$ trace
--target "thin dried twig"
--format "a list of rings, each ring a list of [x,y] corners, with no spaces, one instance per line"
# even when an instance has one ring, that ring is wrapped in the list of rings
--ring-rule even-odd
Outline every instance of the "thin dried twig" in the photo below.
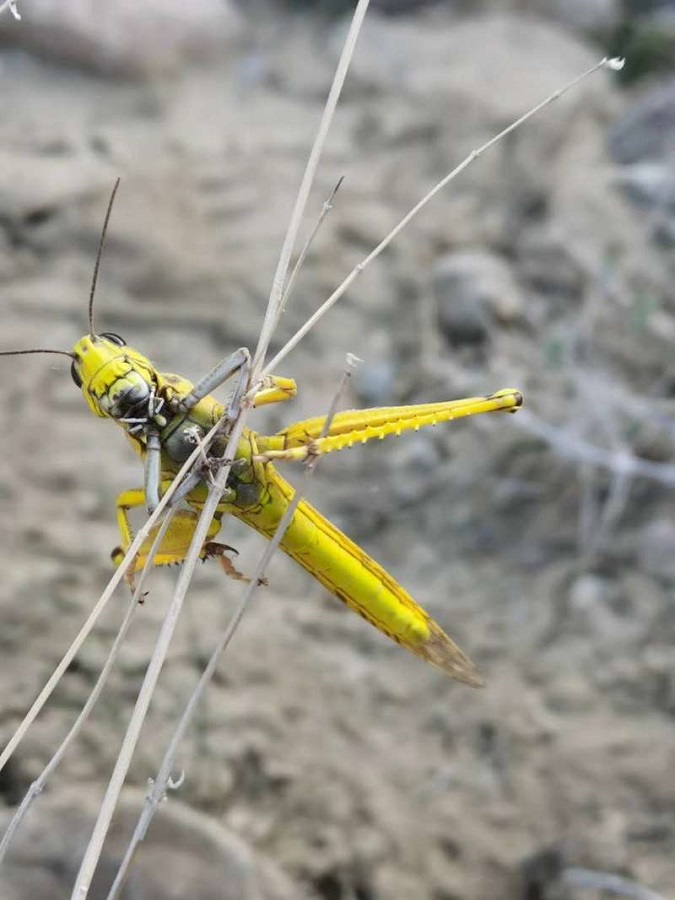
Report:
[[[256,350],[253,358],[252,371],[252,382],[256,381],[264,362],[269,344],[278,316],[279,307],[282,301],[288,268],[301,222],[327,136],[352,58],[356,44],[369,4],[370,0],[359,0],[356,7],[326,103],[315,140],[311,150],[283,244]]]
[[[80,867],[72,895],[73,900],[83,900],[87,895],[119,797],[164,662],[170,645],[173,634],[203,546],[206,540],[208,530],[226,486],[233,458],[244,428],[245,416],[242,412],[232,429],[219,472],[214,485],[210,486],[202,512],[196,524],[191,543],[177,579],[176,586],[151,658],[117,759],[86,851]],[[197,455],[204,450],[202,444],[197,450]]]
[[[420,211],[443,189],[465,169],[486,151],[509,135],[546,107],[561,97],[580,82],[598,70],[605,67],[617,70],[623,67],[623,59],[606,57],[542,101],[494,137],[472,152],[455,168],[432,188],[400,221],[363,261],[357,265],[333,293],[264,368],[262,375],[270,374],[288,354],[344,294],[355,280],[375,258],[379,256]]]
[[[134,614],[145,595],[145,583],[150,572],[157,551],[173,517],[174,511],[170,510],[163,522],[154,540],[145,565],[111,649],[97,681],[75,722],[57,750],[38,778],[33,782],[11,820],[0,844],[0,865],[3,860],[14,836],[34,800],[41,794],[49,778],[58,766],[68,749],[83,727],[97,702],[108,678],[133,620]]]
[[[19,13],[16,7],[17,0],[5,0],[5,2],[0,5],[0,16],[8,7],[15,20],[20,21],[22,17]]]
[[[562,881],[571,887],[581,889],[608,892],[619,896],[632,898],[632,900],[666,900],[663,896],[646,889],[636,882],[611,873],[602,872],[581,868],[571,867],[563,870]]]
[[[273,326],[273,330],[277,326],[282,316],[298,275],[302,268],[308,253],[319,230],[325,219],[332,209],[335,197],[341,186],[345,176],[341,176],[329,197],[324,203],[320,214],[317,221],[308,238],[298,259],[295,264],[287,283],[277,310],[276,317]]]
[[[20,724],[0,756],[0,772],[6,764],[57,685],[96,623],[145,541],[171,501],[180,484],[203,452],[198,446],[185,463],[153,513],[139,530],[125,556],[78,633],[55,670]],[[203,443],[207,446],[223,425],[219,422],[206,436]]]
[[[225,486],[231,460],[242,432],[248,410],[246,402],[241,414],[233,426],[226,450],[227,463],[221,467],[214,487],[210,489],[181,572],[142,687],[89,844],[72,895],[79,900],[86,897],[116,803],[130,763],[165,656],[209,526]],[[254,361],[251,381],[259,379],[274,324],[278,317],[279,306],[301,216],[305,206],[327,131],[344,79],[368,2],[359,0],[347,41],[296,203],[279,262]],[[592,72],[605,65],[615,66],[614,61],[605,59],[546,100],[473,153],[444,179],[412,210],[353,272],[266,368],[265,375],[290,351],[318,320],[345,292],[356,276],[379,255],[427,202],[482,153]],[[176,479],[153,515],[139,532],[123,561],[60,665],[34,704],[24,722],[0,758],[1,769],[50,694],[89,632],[178,486]],[[203,450],[197,447],[177,478],[184,477]]]
[[[299,226],[336,104],[343,85],[357,38],[370,0],[359,0],[314,144],[285,239],[252,367],[248,396],[237,419],[233,424],[224,459],[214,486],[210,487],[207,499],[195,528],[192,541],[178,579],[172,600],[159,636],[142,686],[89,843],[72,894],[73,900],[81,900],[88,895],[90,885],[119,796],[173,633],[186,594],[209,526],[226,485],[229,469],[245,424],[252,392],[256,389],[258,371],[266,354],[282,295],[289,263]]]
[[[145,676],[99,815],[73,890],[73,897],[81,898],[87,895],[103,844],[160,671],[208,529],[226,485],[231,462],[243,430],[247,412],[247,403],[233,426],[225,454],[226,459],[209,494],[196,526],[187,556],[183,563],[174,594]],[[338,100],[369,0],[359,0],[312,151],[285,238],[257,348],[250,381],[255,383],[257,370],[264,359],[278,312],[289,263],[299,226],[336,104]]]
[[[220,658],[228,646],[259,586],[264,583],[264,577],[268,564],[276,551],[291,521],[301,499],[316,468],[319,456],[310,456],[307,461],[304,476],[268,545],[267,545],[243,598],[240,604],[215,648],[205,669],[189,700],[173,735],[156,776],[147,795],[144,808],[108,896],[107,900],[114,900],[118,897],[138,846],[145,837],[148,828],[169,787],[178,749],[203,695],[216,670]],[[335,394],[322,429],[321,438],[327,435],[346,384],[359,360],[348,353],[344,373]]]
[[[675,465],[667,463],[659,463],[639,458],[629,451],[607,451],[574,434],[562,427],[556,427],[540,419],[530,411],[524,409],[519,411],[517,425],[551,445],[559,455],[575,460],[582,460],[615,473],[633,477],[640,476],[670,486],[675,486]]]
[[[211,490],[196,529],[188,555],[181,571],[172,602],[149,665],[143,685],[90,842],[73,893],[74,900],[79,900],[87,894],[109,825],[171,638],[207,529],[224,488],[228,469],[226,464],[219,474],[216,490]],[[343,54],[305,175],[284,244],[255,356],[247,401],[251,402],[251,394],[255,389],[276,317],[301,212],[304,208],[330,119],[329,108],[334,108],[351,52],[346,50]],[[296,334],[266,368],[264,374],[270,372],[339,298],[366,266],[382,252],[425,204],[481,154],[593,72],[607,65],[616,69],[620,62],[605,58],[586,72],[546,99],[469,156],[425,196],[351,274],[324,304]],[[358,34],[355,24],[365,13],[368,4],[359,2],[347,43],[352,49]],[[245,410],[234,425],[227,452],[228,460],[232,457],[231,447],[236,447],[235,436],[242,433]]]

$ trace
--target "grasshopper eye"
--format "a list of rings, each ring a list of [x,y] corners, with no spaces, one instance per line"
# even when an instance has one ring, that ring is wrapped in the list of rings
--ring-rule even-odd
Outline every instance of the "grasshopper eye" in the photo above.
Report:
[[[81,388],[83,383],[82,379],[76,365],[74,360],[71,366],[71,376],[74,382],[78,388]]]
[[[116,345],[121,347],[126,345],[125,339],[114,333],[103,333],[99,336],[105,339]]]

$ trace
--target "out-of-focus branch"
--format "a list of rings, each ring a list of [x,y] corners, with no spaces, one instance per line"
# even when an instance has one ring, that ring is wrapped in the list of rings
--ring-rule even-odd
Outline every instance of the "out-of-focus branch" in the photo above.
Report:
[[[0,5],[0,13],[1,15],[8,7],[16,21],[21,21],[21,16],[16,7],[17,0],[5,0],[5,2]]]
[[[666,900],[663,896],[655,893],[628,879],[611,873],[600,872],[582,868],[571,867],[564,870],[562,874],[562,879],[565,884],[573,888],[588,890],[600,891],[637,900]]]
[[[644,460],[625,450],[617,451],[607,451],[578,436],[568,429],[552,425],[535,416],[530,410],[523,409],[519,411],[517,425],[548,444],[561,456],[577,461],[586,461],[615,473],[648,478],[669,486],[675,486],[675,465]]]

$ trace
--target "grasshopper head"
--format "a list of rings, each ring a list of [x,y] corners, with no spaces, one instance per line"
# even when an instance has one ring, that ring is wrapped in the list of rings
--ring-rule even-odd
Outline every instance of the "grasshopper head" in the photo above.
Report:
[[[157,373],[148,359],[126,345],[125,340],[113,333],[95,334],[94,325],[93,304],[102,249],[114,199],[119,185],[119,177],[111,194],[101,235],[89,296],[89,332],[76,343],[72,351],[33,349],[14,351],[0,351],[0,356],[48,353],[68,356],[71,360],[71,375],[76,385],[81,388],[84,397],[92,411],[98,416],[112,418],[131,434],[138,435],[151,421],[162,428],[167,420],[159,414],[164,399],[157,397]]]
[[[138,420],[145,417],[156,391],[156,373],[150,361],[132,348],[127,346],[122,338],[113,333],[103,333],[99,335],[86,335],[75,344],[72,353],[71,375],[76,385],[81,388],[84,397],[90,408],[97,416],[113,418],[123,425],[137,424]]]

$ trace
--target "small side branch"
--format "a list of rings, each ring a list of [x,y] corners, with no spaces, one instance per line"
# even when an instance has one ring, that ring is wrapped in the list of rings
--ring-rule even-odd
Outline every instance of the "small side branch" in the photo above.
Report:
[[[359,0],[353,15],[350,27],[336,71],[298,193],[285,238],[273,282],[269,300],[253,361],[253,382],[259,376],[276,322],[284,291],[288,269],[303,215],[333,117],[347,74],[362,25],[367,12],[370,0]]]
[[[398,235],[427,204],[465,169],[489,149],[520,127],[550,104],[557,100],[583,80],[600,69],[607,67],[616,71],[623,67],[623,59],[605,57],[596,64],[561,88],[550,95],[498,134],[472,152],[456,167],[440,181],[408,212],[371,253],[358,264],[334,292],[294,335],[265,368],[262,374],[266,375],[273,371],[300,341],[346,292],[353,282],[392,242]]]
[[[274,330],[282,316],[298,275],[301,270],[310,249],[324,221],[333,208],[333,203],[345,177],[341,176],[331,194],[329,198],[324,202],[319,216],[294,266],[285,288],[279,304],[273,326]]]
[[[549,424],[536,416],[528,410],[522,410],[518,417],[517,424],[525,430],[550,445],[558,455],[577,461],[585,462],[619,475],[634,477],[639,476],[670,486],[675,486],[675,464],[661,463],[639,458],[628,450],[608,451],[574,434],[570,430]]]
[[[2,770],[49,698],[101,615],[153,528],[174,498],[175,493],[179,490],[183,481],[198,460],[202,451],[198,446],[182,467],[171,486],[163,496],[157,508],[138,532],[122,561],[82,627],[8,743],[0,755],[0,771]],[[205,437],[204,442],[207,446],[222,427],[221,421]]]
[[[188,590],[210,525],[225,488],[231,465],[227,463],[219,470],[215,485],[211,487],[195,529],[189,549],[179,575],[171,602],[168,609],[143,681],[97,820],[80,868],[72,894],[73,900],[83,900],[87,897],[110,825],[147,713]],[[246,416],[244,411],[232,429],[223,458],[231,461],[242,434]],[[192,455],[196,459],[202,450],[199,446]]]
[[[33,802],[42,793],[49,778],[58,766],[70,746],[82,729],[98,700],[120,651],[133,620],[134,614],[145,595],[145,583],[153,565],[154,558],[173,517],[172,509],[165,518],[152,545],[147,561],[107,659],[96,683],[78,717],[65,738],[40,775],[32,784],[11,820],[0,844],[0,863],[1,865],[13,838]]]
[[[581,868],[570,867],[564,870],[562,874],[563,883],[575,889],[599,891],[617,896],[632,898],[632,900],[666,900],[663,896],[655,893],[628,879],[611,873],[602,872]]]

